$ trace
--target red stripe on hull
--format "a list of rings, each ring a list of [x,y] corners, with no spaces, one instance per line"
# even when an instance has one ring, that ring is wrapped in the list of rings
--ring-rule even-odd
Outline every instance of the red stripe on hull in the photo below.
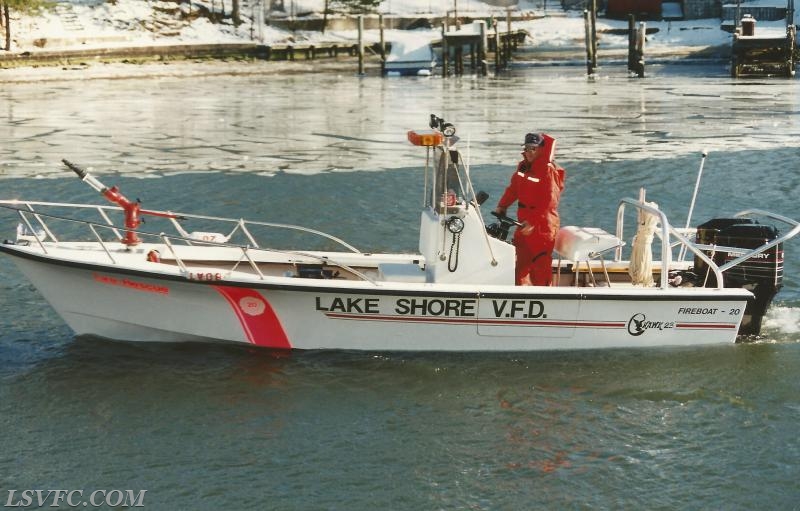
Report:
[[[417,323],[462,324],[471,324],[487,326],[511,326],[530,327],[534,326],[545,327],[559,327],[623,328],[627,325],[623,322],[601,322],[579,321],[511,320],[495,319],[465,318],[431,317],[388,315],[373,315],[338,313],[325,312],[326,316],[332,319],[366,321],[404,322]]]
[[[732,324],[706,323],[677,323],[675,328],[688,329],[711,329],[715,330],[720,329],[736,329],[738,325]]]
[[[371,315],[325,312],[326,316],[331,319],[365,321],[424,323],[447,324],[472,324],[484,326],[550,327],[575,328],[599,328],[622,329],[626,328],[626,323],[614,321],[566,321],[541,321],[498,319],[430,317],[386,315]],[[728,323],[678,323],[674,326],[679,329],[700,330],[716,330],[735,329],[737,325]]]
[[[264,347],[286,349],[292,348],[284,329],[273,309],[267,300],[260,294],[253,290],[245,288],[222,286],[211,286],[225,298],[236,315],[248,340],[253,344]]]

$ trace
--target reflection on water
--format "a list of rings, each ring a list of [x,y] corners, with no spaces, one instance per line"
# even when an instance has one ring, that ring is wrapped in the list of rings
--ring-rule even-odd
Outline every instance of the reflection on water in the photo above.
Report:
[[[0,439],[2,449],[22,462],[0,459],[4,485],[35,484],[43,480],[68,486],[128,484],[147,489],[155,508],[186,507],[214,510],[235,497],[240,508],[257,509],[261,498],[280,509],[339,508],[368,509],[371,503],[391,508],[398,500],[412,507],[502,509],[558,507],[565,497],[604,508],[611,502],[626,507],[674,508],[748,505],[769,490],[772,503],[791,504],[795,482],[781,473],[796,466],[799,452],[791,441],[800,412],[794,368],[800,366],[800,352],[792,346],[763,345],[560,353],[500,354],[369,354],[346,352],[307,352],[278,358],[273,353],[218,346],[151,346],[80,339],[24,371],[3,368],[0,409],[9,433]],[[744,472],[751,475],[730,486],[721,482]],[[709,485],[704,473],[712,472],[721,484]]]
[[[383,170],[417,164],[417,153],[405,141],[406,130],[426,127],[428,114],[437,113],[456,123],[465,142],[469,140],[471,164],[505,162],[518,148],[521,134],[532,129],[550,130],[559,138],[562,158],[570,161],[639,160],[696,154],[799,146],[797,88],[792,80],[749,81],[711,75],[702,66],[653,67],[647,79],[629,79],[625,73],[609,67],[594,82],[586,79],[580,67],[522,69],[497,79],[484,78],[387,80],[376,77],[356,78],[350,75],[236,76],[115,80],[30,84],[5,84],[0,94],[6,121],[0,127],[0,139],[15,141],[0,148],[0,174],[10,176],[39,176],[62,172],[57,164],[63,156],[98,170],[137,174],[217,170],[271,174],[282,170],[295,173],[358,170]]]

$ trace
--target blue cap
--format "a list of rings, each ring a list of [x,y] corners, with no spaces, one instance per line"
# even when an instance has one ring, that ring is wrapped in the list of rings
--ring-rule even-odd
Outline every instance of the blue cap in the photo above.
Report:
[[[538,133],[528,133],[525,135],[524,144],[522,145],[530,145],[539,146],[543,145],[544,141],[542,134]]]

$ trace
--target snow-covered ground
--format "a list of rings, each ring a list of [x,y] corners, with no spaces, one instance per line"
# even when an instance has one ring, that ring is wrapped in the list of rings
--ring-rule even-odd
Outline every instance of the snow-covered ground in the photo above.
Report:
[[[12,51],[32,51],[74,48],[152,45],[157,44],[226,43],[255,41],[271,44],[293,41],[300,42],[353,41],[357,37],[355,31],[328,31],[324,34],[310,31],[288,31],[269,24],[269,19],[289,16],[321,18],[324,0],[285,0],[286,12],[265,13],[268,22],[261,24],[255,21],[254,10],[261,11],[252,1],[242,9],[243,24],[236,28],[230,23],[212,23],[202,16],[190,21],[179,21],[180,13],[164,14],[162,9],[174,9],[178,4],[186,15],[191,9],[221,10],[221,0],[202,0],[184,4],[139,0],[117,0],[113,3],[96,0],[81,0],[69,9],[48,10],[37,16],[16,16],[12,23]],[[512,14],[527,16],[528,20],[513,22],[513,29],[526,29],[531,35],[530,43],[540,50],[579,48],[583,46],[583,20],[581,11],[562,11],[559,3],[551,0],[547,5],[543,0],[519,0],[512,8]],[[657,32],[648,36],[647,48],[650,53],[673,47],[688,47],[699,48],[729,44],[731,35],[720,29],[720,19],[708,19],[671,22],[648,22],[648,28],[657,28]],[[458,15],[486,18],[493,16],[501,21],[500,28],[505,29],[506,8],[496,6],[504,1],[457,0],[452,2],[437,0],[385,0],[377,10],[387,17],[396,16],[408,17],[443,16],[457,4]],[[627,47],[627,36],[607,34],[606,30],[627,28],[627,22],[600,18],[597,27],[600,34],[600,45],[604,48]],[[387,31],[387,40],[412,37],[430,39],[439,36],[438,28],[409,31]],[[782,23],[760,23],[758,29],[763,30],[776,25],[782,31]],[[369,40],[377,40],[377,31],[369,30],[365,37]],[[231,12],[231,0],[225,0],[225,13]],[[175,22],[163,25],[171,16]]]
[[[289,17],[320,20],[325,0],[284,0],[285,12],[264,12],[265,23],[258,23],[259,0],[241,0],[243,24],[235,28],[230,21],[231,0],[196,0],[181,4],[159,0],[61,0],[54,8],[33,16],[12,16],[12,53],[190,44],[216,44],[258,42],[265,44],[337,42],[350,45],[357,40],[357,30],[293,31],[280,28],[269,20]],[[391,17],[444,17],[457,5],[459,16],[498,20],[500,29],[507,30],[505,4],[512,3],[512,30],[525,29],[530,35],[517,57],[526,60],[581,60],[585,58],[584,23],[582,11],[563,11],[558,1],[537,0],[383,0],[378,9],[389,25]],[[15,82],[144,76],[287,73],[338,68],[341,63],[321,59],[316,61],[270,62],[268,66],[255,66],[232,62],[206,62],[203,66],[189,63],[166,66],[155,63],[132,66],[120,63],[97,65],[84,62],[57,72],[45,65],[1,70],[0,81]],[[663,57],[671,59],[700,54],[709,49],[714,55],[731,46],[731,35],[720,28],[721,20],[715,18],[699,20],[647,22],[648,33],[645,52],[648,59]],[[597,21],[599,56],[620,58],[628,47],[628,38],[618,30],[627,28],[627,22],[600,17]],[[421,47],[440,36],[440,28],[411,30],[387,30],[384,35],[387,41],[403,41],[406,47]],[[756,27],[758,35],[778,36],[786,31],[783,22],[759,22]],[[211,23],[207,16],[197,16],[200,11],[222,13],[223,2],[227,17],[220,23]],[[367,43],[379,41],[379,30],[366,30],[364,36]]]

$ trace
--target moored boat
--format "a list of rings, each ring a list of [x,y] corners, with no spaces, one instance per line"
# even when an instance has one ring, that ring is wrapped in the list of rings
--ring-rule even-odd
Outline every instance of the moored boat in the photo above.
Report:
[[[421,41],[413,39],[401,40],[392,41],[390,51],[386,58],[384,65],[384,74],[391,76],[430,76],[436,65],[436,58],[430,43],[426,41]]]
[[[620,199],[614,234],[595,227],[564,226],[557,237],[553,287],[514,286],[515,248],[506,240],[516,221],[504,216],[488,227],[480,210],[487,194],[475,191],[452,125],[434,116],[428,129],[408,132],[409,141],[427,153],[417,254],[363,252],[334,236],[300,226],[145,209],[75,164],[64,163],[114,205],[1,200],[0,213],[17,235],[0,246],[76,334],[131,341],[221,341],[287,349],[322,349],[446,351],[515,351],[682,345],[734,342],[739,335],[758,335],[762,317],[783,282],[783,244],[800,232],[800,222],[777,214],[755,209],[707,221],[694,228],[674,228],[662,211],[642,197]],[[292,233],[312,234],[324,243],[307,249],[276,248]],[[628,241],[625,220],[635,215],[638,239],[654,240],[655,246]],[[143,216],[149,217],[146,230],[140,225]]]

